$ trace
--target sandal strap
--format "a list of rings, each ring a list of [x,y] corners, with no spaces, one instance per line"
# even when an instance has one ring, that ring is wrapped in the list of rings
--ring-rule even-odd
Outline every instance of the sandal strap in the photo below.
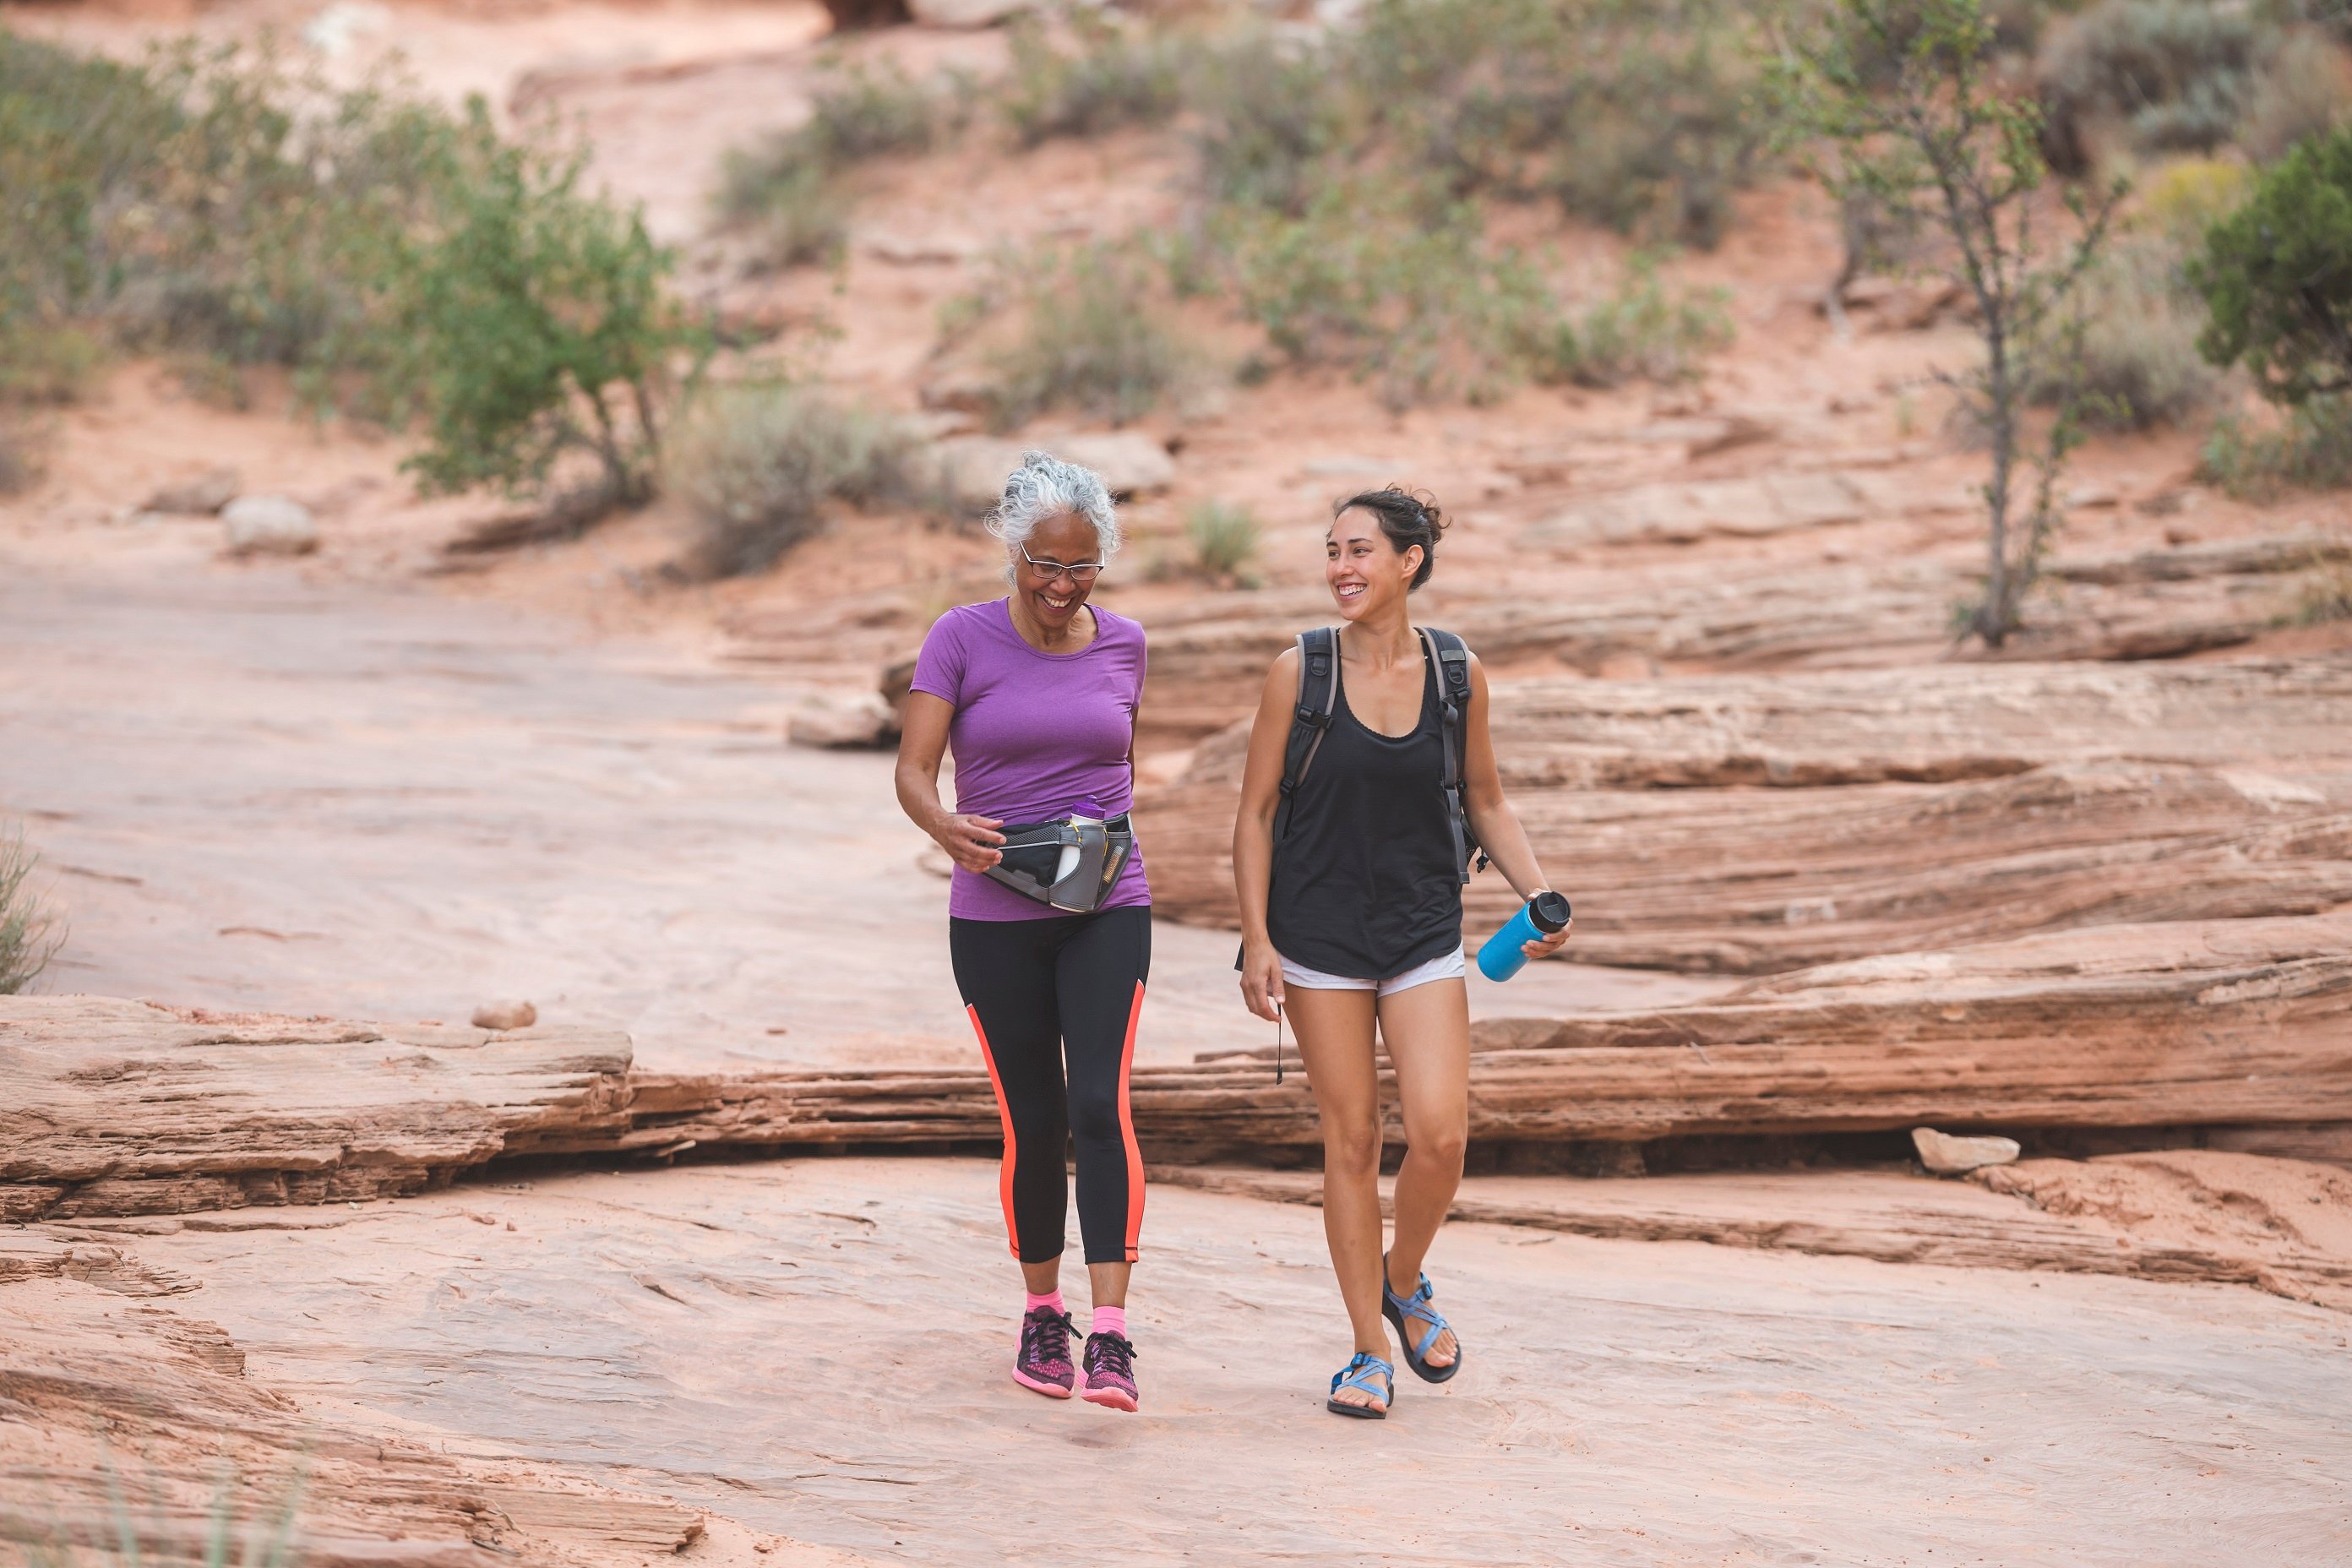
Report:
[[[1383,1276],[1383,1289],[1403,1317],[1428,1325],[1426,1332],[1420,1336],[1413,1347],[1412,1354],[1416,1360],[1425,1357],[1437,1338],[1450,1328],[1450,1322],[1431,1305],[1433,1290],[1425,1274],[1420,1277],[1417,1288],[1410,1297],[1401,1296],[1389,1288]]]
[[[1356,1388],[1365,1392],[1380,1394],[1384,1401],[1392,1396],[1394,1383],[1394,1367],[1385,1360],[1360,1351],[1342,1372],[1333,1375],[1331,1390],[1334,1394],[1343,1388]],[[1387,1388],[1380,1387],[1369,1381],[1376,1375],[1387,1379]]]

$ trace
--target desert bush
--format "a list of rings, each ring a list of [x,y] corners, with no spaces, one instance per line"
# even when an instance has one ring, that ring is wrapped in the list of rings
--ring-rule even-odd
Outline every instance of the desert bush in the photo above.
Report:
[[[1195,569],[1204,576],[1242,587],[1254,587],[1259,584],[1255,567],[1262,532],[1260,522],[1246,507],[1209,499],[1195,504],[1187,513],[1184,528]]]
[[[2297,37],[2277,51],[2253,83],[2234,140],[2251,157],[2264,163],[2281,157],[2295,144],[2324,134],[2344,122],[2352,102],[2352,87],[2344,56],[2316,34]]]
[[[29,883],[39,858],[26,846],[21,828],[11,828],[0,836],[0,995],[19,994],[37,979],[63,942],[62,926]]]
[[[2346,554],[2340,545],[2335,552],[2316,546],[2299,586],[2294,619],[2302,625],[2315,625],[2352,618],[2352,555]]]
[[[2199,346],[2217,366],[2243,362],[2266,396],[2287,405],[2352,391],[2352,128],[2302,143],[2258,174],[2243,204],[2208,229],[2203,253],[2189,263],[2189,279],[2205,299],[2211,318]]]
[[[1141,416],[1182,383],[1193,363],[1156,305],[1158,287],[1144,256],[1108,246],[1089,244],[1065,252],[1047,247],[1002,267],[995,299],[1015,312],[1016,331],[985,356],[992,384],[989,415],[994,427],[1008,430],[1051,408],[1066,408],[1122,423]]]
[[[2079,339],[2070,351],[2037,354],[2030,398],[2042,406],[2060,406],[2077,399],[2085,422],[2108,430],[2140,430],[2162,425],[2180,426],[2211,409],[2220,393],[2222,378],[2200,355],[2196,341],[2206,321],[2202,304],[2186,278],[2184,249],[2158,231],[2132,237],[2113,248],[2085,273],[2079,286]]]
[[[872,412],[835,404],[802,386],[742,386],[717,389],[700,399],[665,460],[670,483],[696,518],[695,565],[710,575],[734,575],[763,569],[823,526],[836,502],[856,507],[930,503],[939,487],[924,471],[918,446],[897,421]]]
[[[761,268],[837,263],[844,252],[854,198],[845,176],[856,164],[875,158],[919,154],[933,147],[959,116],[953,96],[913,80],[893,63],[877,68],[858,63],[816,91],[810,119],[793,131],[771,136],[752,147],[730,150],[723,157],[715,204],[719,218],[754,236]]]
[[[755,266],[763,269],[838,262],[845,251],[853,201],[829,165],[800,154],[796,142],[788,139],[756,151],[730,150],[724,157],[717,202],[721,217],[751,235],[756,247]]]
[[[1199,52],[1186,79],[1186,98],[1200,120],[1193,139],[1202,190],[1212,203],[1261,207],[1296,216],[1305,212],[1326,177],[1328,163],[1348,143],[1349,125],[1359,118],[1336,84],[1328,54],[1249,32]]]
[[[1127,126],[1160,123],[1173,116],[1182,105],[1186,58],[1181,40],[1144,28],[1125,28],[1082,11],[1073,17],[1077,47],[1067,54],[1055,47],[1043,28],[1031,20],[1016,24],[1011,38],[1011,66],[998,91],[998,108],[1023,146],[1034,146],[1055,137],[1090,137]]]
[[[1605,387],[1640,377],[1664,383],[1684,379],[1694,374],[1698,357],[1730,342],[1732,331],[1725,290],[1687,291],[1672,289],[1661,276],[1658,253],[1636,252],[1614,293],[1578,314],[1564,315],[1536,345],[1532,370],[1538,380]]]
[[[1442,179],[1455,195],[1549,195],[1571,213],[1621,228],[1712,247],[1729,221],[1731,195],[1749,180],[1767,138],[1738,8],[1717,0],[1378,0],[1338,62],[1381,132],[1412,165]]]
[[[2092,167],[2102,127],[2118,127],[2137,151],[2210,150],[2231,139],[2252,97],[2256,77],[2275,44],[2274,35],[2247,10],[2193,0],[2101,0],[2100,4],[2050,33],[2038,61],[2043,151],[2053,169],[2076,174]]]
[[[2315,396],[2269,420],[2233,415],[2221,419],[2207,440],[2200,458],[2199,475],[2242,500],[2267,501],[2293,489],[2323,489],[2352,485],[2352,404],[2340,395]]]

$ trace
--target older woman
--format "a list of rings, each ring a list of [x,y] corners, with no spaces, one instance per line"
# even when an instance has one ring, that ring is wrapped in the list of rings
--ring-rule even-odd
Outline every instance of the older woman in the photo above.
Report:
[[[902,807],[954,860],[949,907],[952,967],[995,1089],[1004,1131],[1000,1194],[1010,1239],[1028,1289],[1012,1376],[1025,1388],[1133,1412],[1139,1402],[1124,1310],[1144,1204],[1144,1174],[1129,1108],[1127,1079],[1150,957],[1150,894],[1128,825],[1135,721],[1145,669],[1145,638],[1139,625],[1088,604],[1091,588],[1119,546],[1119,529],[1104,483],[1091,471],[1033,451],[1009,478],[989,529],[1006,547],[1007,597],[949,610],[926,637],[906,706],[896,785]],[[1066,1149],[1074,1144],[1078,1211],[1094,1313],[1079,1366],[1072,1365],[1070,1320],[1058,1287],[1066,1215]],[[954,752],[955,810],[942,805],[937,778],[944,747]]]
[[[1332,1380],[1327,1406],[1343,1416],[1383,1418],[1396,1394],[1383,1318],[1396,1329],[1407,1366],[1426,1382],[1449,1381],[1463,1365],[1463,1348],[1421,1268],[1462,1177],[1467,1124],[1469,1034],[1462,931],[1467,848],[1477,846],[1523,898],[1549,890],[1536,856],[1503,791],[1488,730],[1486,677],[1459,640],[1413,626],[1408,598],[1430,579],[1445,521],[1428,498],[1390,487],[1342,501],[1325,539],[1327,578],[1342,626],[1307,636],[1275,661],[1248,742],[1233,858],[1244,935],[1241,985],[1246,1005],[1263,1018],[1293,1023],[1323,1126],[1325,1229],[1353,1337],[1354,1357]],[[1394,1187],[1392,1239],[1384,1253],[1378,1174],[1382,1144],[1375,1027],[1393,1065],[1407,1148]],[[1300,763],[1289,755],[1294,722],[1311,711],[1324,721]],[[1566,930],[1524,944],[1530,956],[1559,948]]]

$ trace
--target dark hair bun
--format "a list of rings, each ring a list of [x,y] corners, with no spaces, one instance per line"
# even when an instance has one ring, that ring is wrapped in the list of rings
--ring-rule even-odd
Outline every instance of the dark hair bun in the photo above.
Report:
[[[1334,519],[1357,508],[1369,511],[1376,519],[1385,538],[1398,554],[1417,544],[1423,550],[1423,559],[1411,582],[1408,592],[1423,586],[1433,574],[1437,541],[1450,524],[1428,492],[1410,490],[1392,484],[1381,489],[1360,492],[1341,501],[1334,510]]]

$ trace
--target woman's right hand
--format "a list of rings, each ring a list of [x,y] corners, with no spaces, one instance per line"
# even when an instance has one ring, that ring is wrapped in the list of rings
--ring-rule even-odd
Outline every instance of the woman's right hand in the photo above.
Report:
[[[1279,1021],[1284,1000],[1284,981],[1280,957],[1270,942],[1244,942],[1242,957],[1240,984],[1245,1005],[1255,1016],[1268,1021]]]
[[[1004,836],[996,830],[1003,826],[1003,821],[971,814],[946,816],[933,831],[933,837],[958,867],[979,874],[1001,862]]]

